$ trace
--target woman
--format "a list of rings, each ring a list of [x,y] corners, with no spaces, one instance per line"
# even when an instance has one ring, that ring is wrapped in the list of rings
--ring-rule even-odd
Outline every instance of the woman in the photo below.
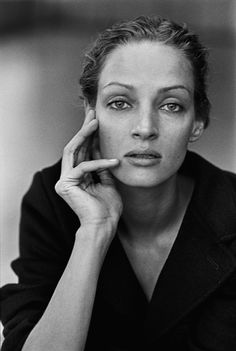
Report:
[[[209,103],[206,93],[206,53],[196,36],[185,27],[163,19],[141,17],[132,21],[120,23],[102,33],[86,57],[84,68],[80,82],[84,98],[86,115],[83,126],[65,148],[61,162],[36,174],[32,185],[23,201],[21,227],[20,256],[12,265],[19,278],[19,284],[5,286],[2,290],[4,302],[3,309],[3,322],[6,326],[3,350],[39,351],[44,350],[121,350],[195,350],[233,351],[236,346],[236,219],[235,213],[236,179],[234,174],[220,170],[197,155],[187,151],[188,144],[199,139],[208,124],[209,114]]]

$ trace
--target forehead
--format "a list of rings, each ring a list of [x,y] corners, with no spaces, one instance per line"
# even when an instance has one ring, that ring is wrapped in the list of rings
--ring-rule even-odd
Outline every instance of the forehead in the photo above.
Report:
[[[164,44],[159,42],[144,41],[140,42],[132,42],[119,46],[110,53],[106,59],[101,72],[99,80],[99,88],[107,84],[111,81],[119,80],[123,83],[132,84],[136,86],[145,85],[145,84],[159,86],[157,85],[183,84],[187,85],[191,90],[193,87],[193,77],[191,65],[189,61],[179,49]]]

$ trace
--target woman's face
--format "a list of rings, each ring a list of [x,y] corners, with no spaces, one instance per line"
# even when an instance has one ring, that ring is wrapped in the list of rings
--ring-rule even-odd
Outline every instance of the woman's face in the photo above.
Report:
[[[117,48],[107,57],[99,79],[96,107],[96,117],[99,122],[99,139],[102,158],[116,158],[120,159],[120,164],[111,170],[112,174],[121,182],[129,186],[150,187],[156,186],[167,180],[175,174],[181,165],[186,153],[188,143],[190,138],[194,139],[194,132],[201,122],[195,121],[194,100],[194,80],[190,63],[179,50],[157,42],[144,41],[125,44]]]

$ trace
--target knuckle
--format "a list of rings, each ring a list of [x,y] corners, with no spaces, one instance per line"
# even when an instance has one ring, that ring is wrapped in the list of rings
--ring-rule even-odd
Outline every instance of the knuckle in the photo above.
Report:
[[[69,155],[74,154],[75,150],[74,146],[69,143],[69,144],[66,145],[63,151],[64,156],[65,155]]]
[[[68,195],[69,189],[68,185],[67,185],[66,181],[65,181],[61,179],[55,184],[55,190],[57,194],[63,197],[63,196]]]
[[[86,162],[82,162],[78,165],[78,170],[81,171],[79,172],[83,174],[86,170]]]
[[[56,183],[54,188],[56,192],[56,193],[60,195],[61,193],[61,180],[58,180],[60,181],[56,181],[58,182]]]
[[[55,185],[54,188],[57,193],[59,192],[60,188],[60,180],[58,180]]]

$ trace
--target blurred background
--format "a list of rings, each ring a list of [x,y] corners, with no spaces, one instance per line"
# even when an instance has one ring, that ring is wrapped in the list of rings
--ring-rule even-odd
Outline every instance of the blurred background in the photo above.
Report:
[[[201,40],[210,50],[210,68],[209,95],[212,103],[211,124],[200,142],[190,147],[220,167],[236,172],[236,68],[236,2],[232,0],[117,0],[52,1],[20,1],[0,1],[0,162],[1,260],[1,284],[18,281],[10,267],[10,263],[18,254],[18,230],[21,198],[31,183],[33,174],[38,170],[55,162],[59,159],[64,146],[80,127],[83,116],[83,109],[79,96],[78,79],[81,69],[81,61],[85,50],[99,31],[121,19],[129,19],[143,14],[164,16],[179,22],[185,22],[200,35]]]

